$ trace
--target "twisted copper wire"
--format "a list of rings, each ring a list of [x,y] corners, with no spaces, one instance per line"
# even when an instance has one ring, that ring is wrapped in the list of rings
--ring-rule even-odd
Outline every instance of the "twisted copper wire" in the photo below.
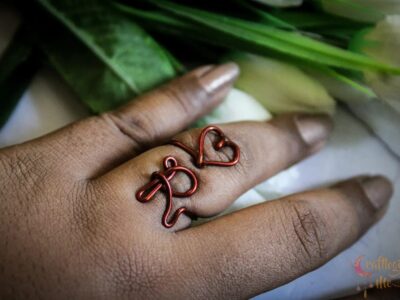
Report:
[[[189,197],[197,191],[198,187],[198,183],[197,176],[189,169],[183,166],[179,166],[177,161],[173,156],[164,157],[164,162],[163,162],[165,170],[163,171],[154,172],[151,177],[151,181],[136,192],[136,199],[141,202],[149,202],[162,187],[166,194],[166,207],[162,217],[162,224],[167,228],[174,226],[181,214],[187,211],[187,207],[182,207],[175,211],[171,219],[170,216],[173,205],[172,201],[173,197],[183,198],[185,197]],[[191,181],[191,185],[189,189],[183,192],[174,191],[170,182],[179,171],[187,175]]]
[[[155,194],[161,190],[165,192],[166,196],[166,207],[162,217],[162,223],[166,228],[170,228],[175,225],[180,215],[184,213],[189,213],[186,207],[182,207],[176,210],[171,218],[170,216],[173,206],[172,201],[173,197],[183,198],[192,196],[198,189],[198,180],[196,174],[192,171],[184,166],[180,166],[175,158],[171,156],[166,156],[163,161],[164,171],[154,172],[151,177],[152,180],[136,192],[136,196],[137,200],[144,203],[151,201]],[[197,151],[174,139],[169,143],[182,149],[192,156],[194,163],[198,168],[202,168],[206,166],[215,166],[228,167],[236,165],[240,159],[240,149],[238,145],[227,138],[221,129],[215,126],[209,126],[203,129],[199,137],[199,147]],[[214,161],[205,159],[204,149],[205,139],[210,132],[217,136],[217,140],[213,145],[214,151],[220,151],[225,147],[230,148],[233,152],[232,159],[227,161]],[[174,191],[170,182],[179,171],[187,175],[191,181],[191,185],[188,190],[181,192]]]
[[[199,137],[198,144],[198,151],[196,151],[181,142],[176,140],[173,140],[169,143],[182,149],[192,156],[194,163],[198,168],[202,168],[206,166],[211,166],[230,167],[235,165],[239,162],[240,158],[240,149],[238,145],[225,136],[223,132],[219,127],[215,126],[209,126],[203,129]],[[206,160],[204,151],[205,141],[206,138],[209,133],[213,133],[218,139],[213,145],[214,151],[220,151],[224,148],[229,148],[233,151],[233,155],[231,160],[227,161],[220,161]]]

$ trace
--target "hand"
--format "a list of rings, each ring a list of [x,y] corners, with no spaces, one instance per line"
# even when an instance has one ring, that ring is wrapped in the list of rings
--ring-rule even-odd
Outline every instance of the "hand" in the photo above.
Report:
[[[178,134],[192,122],[215,107],[229,90],[238,73],[236,65],[228,64],[217,67],[209,66],[200,68],[115,111],[83,120],[37,140],[0,150],[0,298],[94,299],[161,299],[244,298],[272,289],[320,266],[357,240],[383,214],[392,190],[390,183],[382,177],[363,177],[340,183],[332,187],[301,193],[245,209],[196,227],[190,227],[191,219],[183,214],[174,227],[167,229],[160,222],[166,203],[164,193],[158,192],[154,200],[144,204],[136,200],[134,193],[149,181],[152,173],[163,169],[163,158],[170,155],[176,157],[180,164],[194,170],[199,179],[199,190],[189,199],[174,199],[175,209],[185,205],[194,216],[207,217],[220,213],[245,191],[320,149],[326,142],[332,127],[330,119],[324,116],[292,115],[279,117],[269,122],[244,122],[220,126],[226,135],[241,147],[240,163],[231,168],[213,167],[196,169],[189,154],[175,146],[162,144],[174,137],[195,149],[200,130],[194,129]],[[226,159],[229,151],[212,152],[208,142],[205,150],[212,159]],[[173,180],[174,190],[184,190],[187,186],[187,178],[179,177]]]

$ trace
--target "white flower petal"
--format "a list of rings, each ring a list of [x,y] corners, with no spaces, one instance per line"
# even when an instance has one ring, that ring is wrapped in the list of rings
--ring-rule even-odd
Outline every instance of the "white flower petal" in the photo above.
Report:
[[[207,124],[225,123],[249,120],[256,121],[266,121],[272,118],[270,113],[255,99],[251,96],[242,91],[236,89],[232,89],[222,103],[212,112],[208,115],[204,117],[195,124],[196,126],[200,127]]]
[[[363,52],[372,57],[391,65],[400,67],[400,15],[386,17],[383,21],[378,23],[376,27],[363,38],[363,45],[360,45]],[[400,76],[368,72],[365,74],[367,83],[369,84],[377,95],[391,106],[400,114]]]
[[[372,89],[380,100],[368,102],[360,104],[354,103],[349,103],[350,109],[361,119],[396,153],[400,156],[400,76],[382,73],[367,71],[365,75],[366,82]],[[378,23],[375,28],[358,37],[353,43],[354,48],[372,57],[389,65],[400,67],[400,15],[394,15],[387,17]]]
[[[255,55],[244,53],[234,53],[229,58],[237,63],[241,70],[240,76],[236,82],[235,86],[251,95],[255,98],[266,108],[272,113],[302,112],[309,113],[327,113],[332,114],[335,109],[335,102],[322,85],[316,80],[295,66],[287,63],[272,59]]]

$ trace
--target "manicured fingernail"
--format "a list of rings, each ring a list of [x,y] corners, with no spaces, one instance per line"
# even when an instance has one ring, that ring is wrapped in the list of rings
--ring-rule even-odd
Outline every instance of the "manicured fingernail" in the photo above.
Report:
[[[199,80],[202,85],[207,92],[211,94],[216,92],[232,84],[239,74],[239,67],[234,63],[227,63],[215,67],[211,69],[200,77]]]
[[[327,115],[309,115],[304,114],[295,116],[295,122],[299,132],[304,142],[310,147],[312,152],[319,150],[324,145],[331,133],[333,128],[333,122],[331,118]]]
[[[386,178],[382,176],[376,176],[372,177],[360,177],[359,182],[369,200],[375,209],[378,210],[382,209],[389,201],[393,194],[393,187],[390,181]]]

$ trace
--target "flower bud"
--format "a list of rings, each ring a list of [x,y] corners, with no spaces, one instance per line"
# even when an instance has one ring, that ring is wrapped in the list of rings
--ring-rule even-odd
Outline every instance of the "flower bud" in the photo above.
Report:
[[[209,124],[217,124],[225,123],[249,120],[254,121],[266,121],[271,119],[271,114],[256,100],[251,96],[237,89],[232,89],[222,103],[212,112],[195,123],[195,127],[202,127]]]
[[[369,56],[394,66],[400,67],[400,15],[387,17],[376,25],[376,27],[355,39],[352,44],[353,48]],[[380,99],[384,101],[388,104],[400,114],[400,75],[392,75],[370,71],[365,73],[366,82],[370,86]]]
[[[278,114],[292,112],[315,113],[325,113],[332,114],[335,109],[335,102],[322,85],[317,81],[294,65],[268,58],[245,53],[233,53],[228,58],[238,64],[241,70],[240,76],[236,82],[235,86],[251,95],[256,99],[270,112]]]
[[[349,105],[351,110],[360,118],[396,153],[400,156],[400,75],[392,75],[370,71],[364,73],[366,82],[370,86],[380,100],[366,103]],[[352,48],[374,58],[392,65],[400,67],[400,17],[399,15],[387,17],[378,23],[375,28],[360,35],[352,42]]]

